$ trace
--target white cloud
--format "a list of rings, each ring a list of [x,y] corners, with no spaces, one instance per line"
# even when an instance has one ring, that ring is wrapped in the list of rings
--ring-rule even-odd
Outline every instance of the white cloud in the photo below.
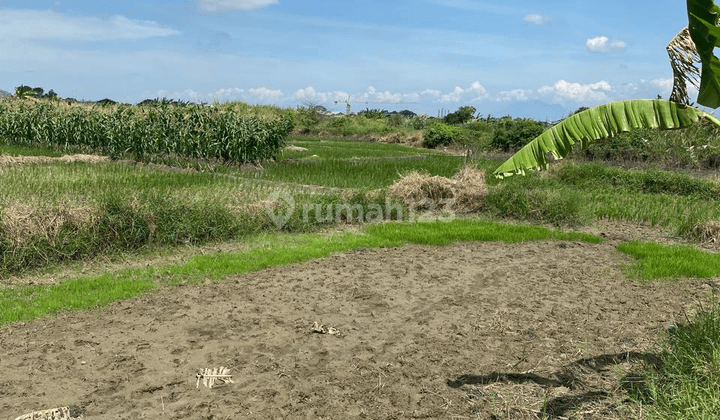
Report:
[[[468,88],[463,88],[458,86],[451,92],[441,96],[440,101],[446,103],[453,102],[457,103],[463,100],[468,100],[475,102],[485,99],[489,96],[487,91],[482,84],[475,80]],[[473,96],[470,98],[467,96]]]
[[[586,47],[589,52],[594,53],[605,53],[605,54],[622,52],[628,47],[625,41],[617,40],[610,42],[609,38],[603,36],[592,38],[586,41]]]
[[[313,102],[317,102],[324,103],[328,101],[330,97],[327,93],[319,93],[311,86],[305,87],[307,88],[297,90],[293,96],[296,100]]]
[[[278,0],[199,0],[198,5],[202,10],[213,12],[228,10],[254,10],[274,4],[278,4]]]
[[[284,95],[281,90],[272,90],[265,87],[260,87],[258,88],[250,89],[249,92],[252,98],[259,100],[263,102],[274,101],[282,99]]]
[[[502,91],[497,95],[495,99],[500,102],[515,101],[526,101],[530,99],[533,92],[532,90],[516,89],[506,91]]]
[[[575,82],[568,82],[564,80],[558,80],[552,87],[548,86],[544,86],[538,89],[538,93],[543,96],[551,96],[560,100],[585,103],[588,102],[603,102],[608,101],[608,96],[606,92],[612,91],[611,85],[605,81],[601,81],[589,84],[583,84]]]
[[[537,14],[528,14],[523,17],[524,22],[540,26],[542,26],[548,23],[552,20],[550,17]]]
[[[666,79],[654,79],[649,81],[649,84],[654,87],[669,95],[672,90],[673,84],[673,79],[668,78]]]
[[[155,37],[162,37],[181,34],[180,32],[169,28],[162,27],[157,22],[129,19],[123,16],[114,16],[107,19],[103,19],[92,17],[74,17],[66,14],[49,11],[29,10],[0,10],[0,40],[65,40],[88,41],[133,40]]]

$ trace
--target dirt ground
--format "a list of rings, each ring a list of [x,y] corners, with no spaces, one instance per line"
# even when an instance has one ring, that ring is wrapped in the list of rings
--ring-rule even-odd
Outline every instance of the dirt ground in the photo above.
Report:
[[[544,412],[552,418],[618,418],[629,414],[619,382],[630,382],[642,359],[653,360],[654,343],[665,329],[691,315],[716,287],[712,281],[689,281],[646,285],[624,279],[621,268],[630,260],[615,250],[615,232],[601,245],[570,242],[537,242],[524,244],[464,243],[440,248],[419,246],[360,251],[234,277],[221,283],[177,287],[91,311],[62,314],[44,320],[0,326],[0,420],[10,419],[37,410],[68,406],[83,407],[86,419],[355,419],[445,418],[449,419],[538,418]],[[229,367],[235,383],[196,388],[196,375],[202,368]],[[317,333],[312,330],[314,322],[339,330],[339,335]]]

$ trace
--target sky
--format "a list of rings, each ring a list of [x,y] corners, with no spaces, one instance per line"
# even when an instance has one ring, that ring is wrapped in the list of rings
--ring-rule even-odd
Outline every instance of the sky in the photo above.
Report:
[[[364,109],[408,110],[433,116],[469,105],[484,115],[558,119],[580,107],[633,98],[669,97],[673,78],[664,46],[688,23],[684,0],[610,0],[603,2],[568,0],[541,0],[505,2],[494,0],[344,0],[312,0],[10,1],[0,0],[0,89],[11,91],[22,84],[52,89],[61,96],[87,100],[111,99],[132,104],[156,96],[205,103],[235,101],[291,107],[313,104],[344,113],[348,100],[354,112]]]

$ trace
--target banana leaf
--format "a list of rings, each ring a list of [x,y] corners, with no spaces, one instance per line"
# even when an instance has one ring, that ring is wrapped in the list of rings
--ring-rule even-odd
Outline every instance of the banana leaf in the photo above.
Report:
[[[713,53],[714,48],[720,45],[720,27],[717,26],[720,15],[720,8],[716,6],[713,0],[687,0],[688,18],[689,22],[688,26],[691,37],[696,46],[702,65],[699,93],[697,103],[712,108],[718,108],[720,104],[720,61]]]
[[[720,127],[720,120],[696,108],[665,100],[652,99],[637,99],[601,105],[570,116],[544,132],[521,149],[494,171],[495,177],[502,178],[516,174],[524,175],[527,169],[548,169],[548,154],[552,154],[555,159],[561,159],[567,155],[577,143],[582,150],[592,141],[610,137],[638,128],[673,129],[689,127],[704,118]]]

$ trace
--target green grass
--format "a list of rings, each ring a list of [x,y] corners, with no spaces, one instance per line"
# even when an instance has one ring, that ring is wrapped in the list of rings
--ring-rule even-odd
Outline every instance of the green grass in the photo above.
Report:
[[[462,167],[464,158],[447,155],[436,155],[420,160],[390,160],[386,161],[368,160],[349,161],[340,159],[330,159],[324,160],[269,164],[264,165],[265,172],[243,174],[244,177],[282,182],[343,188],[373,189],[389,186],[400,178],[403,173],[411,171],[424,171],[431,175],[438,175],[450,177]]]
[[[51,286],[28,286],[0,289],[0,324],[17,321],[36,319],[52,313],[69,310],[82,310],[105,305],[115,301],[131,298],[156,288],[151,278],[144,271],[128,271],[122,274],[124,278],[120,282],[117,275],[107,274],[96,277],[79,279]]]
[[[17,157],[18,156],[36,156],[59,157],[63,156],[65,153],[57,151],[42,147],[34,147],[11,145],[4,144],[0,143],[0,155],[5,155]]]
[[[485,221],[456,220],[449,223],[386,224],[369,226],[365,234],[340,234],[331,236],[309,235],[280,235],[256,242],[262,243],[261,247],[256,246],[246,251],[194,257],[186,263],[158,268],[125,270],[93,277],[65,281],[59,285],[41,286],[19,286],[0,289],[0,325],[21,320],[31,320],[64,310],[79,310],[105,305],[111,302],[138,296],[156,288],[179,284],[196,283],[211,279],[217,281],[227,277],[275,266],[301,262],[355,249],[401,246],[406,243],[444,245],[458,241],[493,241],[498,240],[512,242],[548,239],[571,240],[582,240],[596,243],[602,240],[591,235],[566,234],[532,226],[505,226]],[[443,232],[448,232],[448,238],[443,238]]]
[[[480,222],[464,219],[458,219],[448,223],[419,223],[410,225],[393,223],[371,225],[366,228],[366,232],[376,236],[385,238],[389,240],[402,240],[412,243],[427,245],[446,245],[460,241],[501,241],[511,243],[542,240],[556,240],[583,241],[591,243],[601,243],[602,239],[594,235],[554,231],[535,226],[509,225],[492,222]]]
[[[684,246],[665,246],[653,243],[634,241],[618,245],[618,250],[635,258],[636,262],[628,269],[633,276],[644,280],[688,278],[713,278],[720,275],[720,254],[707,253],[692,247]]]
[[[644,223],[672,228],[681,236],[692,237],[693,228],[699,223],[720,220],[720,201],[716,195],[720,189],[714,181],[700,179],[667,171],[653,170],[631,171],[592,164],[571,165],[552,170],[548,173],[529,172],[527,176],[516,176],[501,180],[488,177],[488,183],[496,188],[492,189],[487,199],[490,211],[497,216],[559,224],[580,224],[595,219],[606,219]]]
[[[396,144],[389,144],[347,139],[312,139],[290,138],[288,144],[305,148],[309,151],[284,151],[279,159],[281,162],[290,159],[301,159],[316,155],[323,160],[340,159],[361,159],[365,158],[369,159],[388,158],[407,156],[415,156],[419,157],[427,155],[435,155],[438,153],[428,150],[424,150]]]
[[[703,308],[690,320],[685,324],[671,328],[660,341],[659,363],[655,364],[648,363],[645,368],[643,386],[636,388],[634,397],[637,404],[643,406],[644,418],[651,420],[656,419],[717,419],[720,412],[720,344],[720,306],[716,302],[711,308]]]
[[[663,194],[689,196],[712,200],[720,198],[720,183],[711,180],[703,179],[686,174],[656,169],[634,170],[627,170],[611,166],[595,164],[586,164],[580,165],[569,163],[560,166],[552,172],[553,178],[565,185],[570,185],[580,188],[602,189],[611,188],[616,191],[621,192],[652,194]]]

